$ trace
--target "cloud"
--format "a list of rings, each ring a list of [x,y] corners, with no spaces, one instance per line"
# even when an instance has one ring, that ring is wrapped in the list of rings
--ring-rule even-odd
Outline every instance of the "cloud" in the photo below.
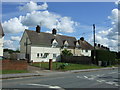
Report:
[[[30,1],[30,2],[24,5],[19,7],[20,12],[21,11],[30,12],[37,10],[46,10],[48,7],[47,3],[45,3],[41,5],[36,5],[38,4],[32,1]]]
[[[4,40],[4,48],[15,49],[14,44],[13,46],[13,41],[9,40]]]
[[[40,24],[45,27],[50,29],[51,31],[53,28],[57,28],[58,32],[61,32],[70,33],[74,32],[76,25],[77,27],[77,22],[75,22],[69,17],[63,17],[57,14],[52,13],[48,11],[34,11],[30,13],[25,14],[27,15],[25,16],[20,16],[19,19],[23,25],[30,27],[35,27],[36,25],[40,25]]]
[[[41,24],[42,26],[47,28],[51,30],[54,28],[57,28],[58,32],[60,32],[71,33],[75,31],[75,27],[78,26],[78,23],[74,21],[69,17],[62,17],[62,16],[58,14],[52,13],[46,10],[47,11],[34,11],[40,9],[43,7],[45,7],[42,9],[45,9],[46,4],[47,5],[46,9],[48,6],[45,2],[43,5],[37,5],[37,3],[35,3],[31,1],[32,2],[25,4],[27,5],[21,6],[22,9],[26,7],[30,8],[31,6],[31,8],[35,7],[37,8],[31,9],[31,12],[26,14],[25,16],[19,16],[18,18],[16,17],[4,22],[3,24],[3,28],[6,34],[7,33],[18,33],[24,31],[24,30],[29,28],[30,27],[36,27],[36,25],[40,25]]]
[[[114,3],[117,5],[120,4],[120,0],[118,0]]]
[[[97,32],[96,35],[96,42],[105,46],[110,47],[111,50],[114,51],[118,51],[118,44],[119,46],[118,42],[118,38],[119,36],[120,37],[119,35],[118,37],[118,31],[118,27],[120,27],[119,22],[120,24],[120,20],[118,20],[118,15],[120,14],[118,14],[120,11],[118,9],[114,9],[111,11],[111,15],[109,16],[108,17],[109,20],[110,18],[112,27],[106,30],[102,30]],[[88,39],[90,40],[88,41],[93,41],[93,38],[90,39],[92,40]]]
[[[14,41],[20,41],[21,37],[17,36],[11,36],[11,40]]]
[[[3,28],[5,33],[18,33],[24,31],[26,29],[28,29],[28,27],[24,26],[20,21],[19,19],[15,17],[16,18],[9,19],[11,20],[6,21],[3,23],[2,24]]]
[[[46,31],[46,33],[52,33],[52,31]],[[58,33],[56,34],[63,35],[62,33]]]

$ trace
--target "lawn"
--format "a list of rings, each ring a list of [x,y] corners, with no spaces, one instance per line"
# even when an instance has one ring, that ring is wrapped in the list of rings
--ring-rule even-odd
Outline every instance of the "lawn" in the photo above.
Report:
[[[23,73],[28,73],[28,71],[26,70],[2,70],[1,72],[0,70],[0,74],[10,74]]]
[[[103,68],[102,67],[94,65],[89,65],[77,64],[65,63],[57,62],[53,62],[52,65],[52,69],[55,70],[66,70],[64,71],[69,70],[74,70],[87,69],[99,68]],[[34,63],[31,65],[38,67],[44,68],[45,69],[49,69],[49,63],[46,63],[42,62],[40,63]],[[66,64],[67,65],[63,68],[61,68],[59,67],[64,65],[62,64]]]

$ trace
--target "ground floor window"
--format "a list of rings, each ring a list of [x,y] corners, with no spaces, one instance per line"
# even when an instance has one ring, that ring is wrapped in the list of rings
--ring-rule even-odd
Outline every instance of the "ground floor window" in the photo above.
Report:
[[[37,57],[39,57],[39,53],[37,53]]]
[[[53,54],[53,58],[56,58],[57,55],[55,54]]]
[[[84,50],[87,52],[88,52],[88,50]]]

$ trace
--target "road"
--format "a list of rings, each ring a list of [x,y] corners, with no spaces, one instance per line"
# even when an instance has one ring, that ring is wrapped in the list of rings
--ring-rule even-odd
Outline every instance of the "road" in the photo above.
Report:
[[[98,71],[84,72],[79,72],[75,73],[71,72],[66,73],[57,75],[39,76],[34,77],[18,78],[10,79],[6,79],[2,81],[2,88],[43,88],[56,89],[65,90],[65,88],[118,88],[119,84],[118,86],[118,79],[120,79],[120,77],[118,77],[118,69],[114,69],[116,70],[102,70]]]

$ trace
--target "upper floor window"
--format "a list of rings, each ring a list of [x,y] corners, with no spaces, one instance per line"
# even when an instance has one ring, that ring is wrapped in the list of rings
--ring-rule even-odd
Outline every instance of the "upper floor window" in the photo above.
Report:
[[[77,40],[76,44],[76,48],[80,48],[80,46]]]
[[[67,41],[65,39],[64,44],[64,48],[67,48],[69,45]]]
[[[52,47],[57,47],[58,46],[58,42],[54,39],[52,42]]]

